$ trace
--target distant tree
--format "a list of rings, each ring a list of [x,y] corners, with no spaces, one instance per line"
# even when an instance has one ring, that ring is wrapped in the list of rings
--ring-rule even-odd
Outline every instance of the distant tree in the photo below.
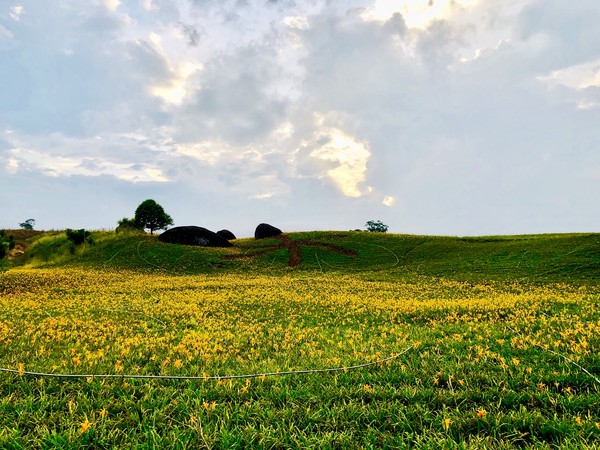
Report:
[[[135,218],[134,218],[136,227],[142,229],[149,229],[152,235],[154,230],[167,229],[169,225],[173,225],[173,219],[164,211],[163,207],[151,199],[147,199],[138,206],[135,212]]]
[[[372,232],[379,232],[386,233],[389,227],[378,220],[376,221],[370,220],[364,225],[367,227],[367,231]]]
[[[135,218],[128,218],[124,217],[124,218],[118,221],[118,226],[115,231],[118,233],[120,232],[124,232],[143,231],[143,228],[136,225],[136,223]]]
[[[23,229],[29,230],[33,230],[33,228],[35,224],[35,219],[32,219],[30,218],[19,224],[19,226]]]

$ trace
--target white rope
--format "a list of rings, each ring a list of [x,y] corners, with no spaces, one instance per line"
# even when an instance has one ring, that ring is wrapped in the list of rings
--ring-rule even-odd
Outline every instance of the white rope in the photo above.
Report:
[[[323,269],[320,263],[319,258],[317,254],[318,253],[315,253],[315,257],[318,264],[321,272],[323,272]]]
[[[144,316],[144,317],[152,319],[158,322],[167,328],[167,324],[161,320],[157,318],[140,311],[130,310],[109,309],[101,308],[97,308],[97,310],[102,311],[111,312],[115,312],[129,314],[135,314]]]
[[[383,246],[375,244],[368,244],[368,245],[382,248],[392,254],[396,259],[396,262],[390,267],[394,267],[396,266],[400,263],[400,259],[394,252]]]
[[[147,260],[141,256],[140,251],[140,247],[143,242],[144,241],[140,241],[137,247],[137,254],[140,259],[148,264],[163,270],[163,268],[162,267]]]
[[[570,358],[566,356],[544,347],[540,344],[536,343],[534,345],[539,348],[545,351],[561,358],[574,365],[580,369],[586,374],[592,378],[596,383],[600,384],[600,379],[590,372],[585,368]],[[513,328],[507,325],[507,328],[511,330],[516,334],[522,337],[520,333]]]
[[[412,349],[415,345],[411,345],[399,353],[390,357],[376,361],[352,366],[318,369],[297,370],[278,372],[273,372],[233,375],[193,376],[159,375],[114,374],[77,374],[49,373],[28,371],[4,368],[0,368],[0,372],[12,373],[37,377],[60,378],[92,378],[106,379],[110,378],[119,379],[153,379],[176,380],[202,380],[206,381],[215,380],[244,379],[291,375],[297,375],[319,373],[327,373],[343,371],[355,370],[377,365],[383,364],[398,358]]]

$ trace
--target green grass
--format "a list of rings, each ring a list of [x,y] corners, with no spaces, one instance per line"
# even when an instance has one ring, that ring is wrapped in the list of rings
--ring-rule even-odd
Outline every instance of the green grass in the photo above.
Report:
[[[93,243],[74,247],[61,232],[37,237],[25,256],[0,273],[0,366],[63,373],[128,373],[180,375],[264,373],[282,370],[349,366],[390,356],[411,349],[394,361],[357,370],[234,380],[190,381],[86,378],[69,380],[0,373],[0,448],[562,448],[600,449],[600,233],[469,238],[398,235],[331,231],[288,234],[302,248],[302,265],[289,268],[289,251],[276,240],[239,239],[231,250],[165,245],[152,236],[94,232]],[[334,251],[332,246],[354,251],[344,254]]]
[[[555,234],[466,238],[404,235],[358,232],[304,232],[288,234],[292,241],[301,243],[302,263],[296,270],[351,274],[370,277],[374,279],[405,279],[412,276],[422,275],[476,282],[485,280],[548,283],[564,282],[583,284],[596,284],[600,273],[600,234]],[[154,236],[134,234],[118,235],[107,232],[97,232],[92,235],[93,244],[76,247],[62,234],[53,233],[38,239],[20,263],[41,267],[56,267],[71,265],[95,268],[114,268],[132,270],[159,271],[176,274],[200,274],[254,271],[259,272],[288,271],[289,249],[267,251],[280,243],[277,239],[238,239],[233,249],[219,249],[163,244]],[[341,254],[323,246],[328,245],[355,251],[357,256]]]

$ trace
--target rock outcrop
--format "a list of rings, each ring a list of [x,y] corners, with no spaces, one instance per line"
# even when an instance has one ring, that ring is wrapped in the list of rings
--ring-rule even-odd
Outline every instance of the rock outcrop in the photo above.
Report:
[[[256,227],[255,234],[255,239],[261,239],[279,236],[283,231],[271,225],[265,223],[261,223]]]
[[[159,241],[174,244],[199,246],[210,247],[229,247],[233,245],[228,240],[209,230],[202,227],[194,226],[181,226],[172,228],[164,232],[158,237]]]
[[[230,231],[226,229],[224,229],[216,232],[216,234],[225,239],[229,241],[229,240],[233,240],[236,239],[236,236]]]

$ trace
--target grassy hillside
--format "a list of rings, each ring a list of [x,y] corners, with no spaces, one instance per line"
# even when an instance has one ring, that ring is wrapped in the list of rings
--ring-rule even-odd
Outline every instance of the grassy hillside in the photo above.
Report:
[[[589,234],[464,238],[394,235],[353,232],[291,233],[274,240],[235,240],[235,248],[213,249],[162,244],[153,236],[96,232],[89,243],[74,247],[63,233],[41,234],[11,269],[0,274],[0,448],[343,448],[596,449],[600,440],[600,336],[599,234]]]
[[[600,234],[559,234],[483,237],[444,237],[352,232],[315,231],[287,234],[287,241],[275,238],[265,240],[237,239],[233,248],[221,249],[163,244],[154,236],[134,234],[117,235],[110,232],[94,232],[91,242],[75,247],[63,233],[49,233],[38,236],[29,251],[15,263],[41,267],[78,266],[105,269],[155,271],[174,274],[191,274],[254,271],[258,274],[295,270],[356,274],[372,279],[393,280],[419,275],[442,277],[475,282],[486,280],[533,282],[564,282],[595,284],[600,277]],[[295,257],[297,267],[290,267]]]

